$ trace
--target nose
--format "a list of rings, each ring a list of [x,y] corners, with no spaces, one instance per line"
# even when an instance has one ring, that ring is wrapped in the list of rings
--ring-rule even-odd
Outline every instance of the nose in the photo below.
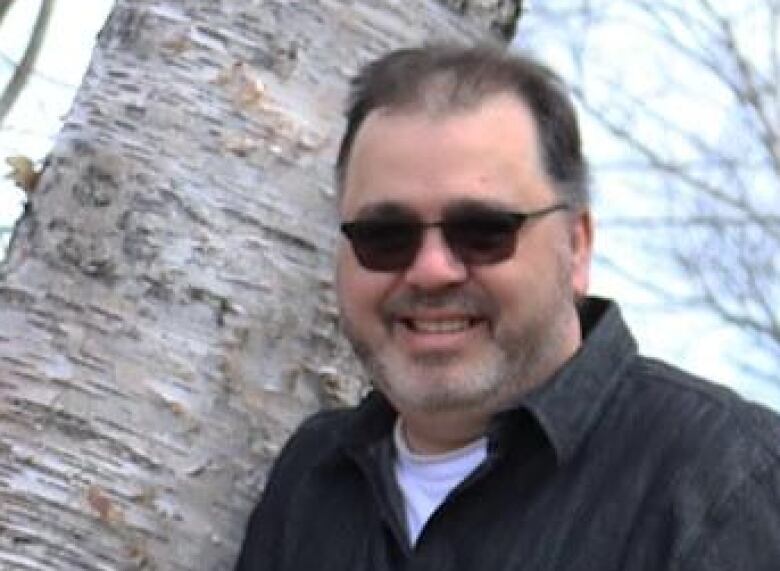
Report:
[[[436,227],[428,227],[423,234],[421,246],[412,264],[404,273],[404,282],[422,289],[433,290],[465,281],[468,276],[468,267],[451,251],[444,238],[440,228]]]

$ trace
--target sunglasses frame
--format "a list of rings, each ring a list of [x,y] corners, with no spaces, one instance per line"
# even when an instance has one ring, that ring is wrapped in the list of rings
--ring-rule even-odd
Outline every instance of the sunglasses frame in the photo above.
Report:
[[[495,216],[498,224],[504,224],[506,229],[512,232],[512,244],[493,245],[493,252],[486,246],[482,252],[457,237],[457,230],[452,230],[462,221],[454,221],[452,216],[433,222],[394,222],[400,226],[404,225],[415,232],[406,245],[412,251],[383,260],[379,260],[358,243],[362,237],[384,223],[389,224],[394,223],[375,219],[357,220],[340,223],[340,230],[349,241],[356,257],[361,266],[369,271],[386,272],[396,272],[405,270],[412,266],[422,246],[424,233],[430,227],[437,227],[441,229],[447,248],[465,265],[488,265],[498,263],[512,256],[516,245],[517,233],[527,221],[561,210],[568,210],[571,206],[564,202],[559,202],[543,208],[525,212],[504,210],[491,207],[485,208],[474,207],[474,211],[481,211],[482,217]],[[476,221],[480,216],[473,216]],[[469,216],[461,216],[467,220]]]

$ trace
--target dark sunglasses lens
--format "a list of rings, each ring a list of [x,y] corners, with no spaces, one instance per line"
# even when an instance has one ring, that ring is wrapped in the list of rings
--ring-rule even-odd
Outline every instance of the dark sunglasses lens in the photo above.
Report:
[[[496,212],[480,212],[455,216],[443,225],[443,230],[448,244],[453,251],[464,263],[477,265],[497,263],[511,257],[514,253],[516,241],[516,232],[522,222],[508,213]]]
[[[406,222],[374,221],[362,221],[349,224],[346,231],[358,260],[365,268],[375,271],[397,271],[408,267],[413,261],[419,247],[422,229],[418,224]]]

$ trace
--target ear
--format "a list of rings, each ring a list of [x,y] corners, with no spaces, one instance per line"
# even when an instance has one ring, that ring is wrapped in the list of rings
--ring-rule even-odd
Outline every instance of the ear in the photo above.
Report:
[[[588,292],[590,273],[590,267],[593,244],[593,222],[591,212],[588,208],[584,208],[577,214],[573,221],[571,238],[572,240],[572,269],[571,276],[574,293],[579,297],[585,296]]]

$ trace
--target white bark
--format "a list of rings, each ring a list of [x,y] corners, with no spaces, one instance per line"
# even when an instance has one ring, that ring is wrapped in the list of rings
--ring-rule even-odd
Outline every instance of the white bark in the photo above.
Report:
[[[261,490],[268,467],[287,435],[303,416],[321,406],[353,401],[360,387],[360,377],[339,334],[331,289],[330,251],[335,237],[330,168],[340,130],[346,78],[365,60],[391,47],[433,38],[478,38],[484,23],[461,18],[432,1],[308,0],[304,2],[261,1],[121,0],[101,33],[90,69],[0,269],[0,569],[226,569],[232,566],[249,512]]]

